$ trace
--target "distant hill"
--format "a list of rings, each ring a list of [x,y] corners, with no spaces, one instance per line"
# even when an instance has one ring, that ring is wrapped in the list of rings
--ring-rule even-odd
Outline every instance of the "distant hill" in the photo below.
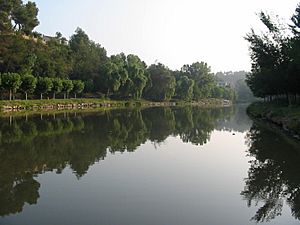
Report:
[[[217,82],[221,85],[231,86],[230,87],[235,90],[237,96],[236,97],[236,101],[239,102],[251,102],[256,100],[256,99],[253,95],[250,89],[247,85],[245,81],[247,72],[245,71],[238,71],[232,72],[234,71],[230,71],[226,72],[218,72],[215,74]]]

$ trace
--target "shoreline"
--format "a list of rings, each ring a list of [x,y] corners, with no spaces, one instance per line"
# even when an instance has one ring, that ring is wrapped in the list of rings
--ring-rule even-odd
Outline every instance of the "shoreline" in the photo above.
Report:
[[[300,106],[294,106],[292,107],[261,102],[255,102],[248,106],[247,113],[252,119],[257,120],[263,121],[270,124],[274,125],[288,135],[299,140],[300,140]]]
[[[190,106],[211,107],[221,107],[232,106],[232,102],[227,100],[221,99],[203,99],[197,102],[172,101],[164,102],[157,102],[142,100],[118,100],[96,99],[87,99],[84,98],[80,99],[60,99],[38,100],[14,100],[10,101],[6,100],[0,100],[0,113],[8,113],[34,111],[40,112],[43,111],[60,111],[71,110],[100,109],[119,108],[142,107],[162,107],[183,106],[192,105]]]

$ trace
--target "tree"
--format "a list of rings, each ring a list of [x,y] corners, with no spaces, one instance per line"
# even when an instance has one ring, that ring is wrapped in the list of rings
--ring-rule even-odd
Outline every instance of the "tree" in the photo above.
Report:
[[[118,66],[112,62],[110,61],[108,61],[104,66],[103,83],[106,93],[107,96],[109,96],[111,91],[112,92],[114,93],[118,91],[121,85],[120,78],[121,78],[119,73],[118,70]]]
[[[152,83],[152,86],[146,90],[144,94],[145,98],[146,98],[157,101],[161,101],[170,100],[173,96],[175,92],[176,82],[175,78],[171,72],[167,67],[160,63],[156,64],[154,64],[150,66],[147,70]]]
[[[89,79],[89,80],[82,81],[84,82],[84,92],[90,93],[93,92],[94,88],[94,84],[93,80]]]
[[[31,74],[28,74],[21,76],[21,84],[20,89],[24,94],[25,92],[25,98],[27,101],[28,93],[33,93],[36,87],[37,81],[37,79],[33,76]]]
[[[101,77],[100,81],[102,84],[103,92],[104,90],[108,97],[112,91],[113,94],[116,94],[121,86],[125,84],[128,78],[128,73],[126,69],[127,62],[126,61],[126,57],[124,53],[122,53],[117,55],[112,55],[108,61],[103,65],[103,74]],[[97,86],[99,87],[99,83]]]
[[[106,50],[98,44],[90,40],[88,36],[81,28],[77,28],[74,35],[70,39],[69,44],[73,61],[74,62],[70,77],[72,79],[87,80],[91,80],[95,81],[98,77],[98,80],[102,75],[101,71],[103,64],[107,61]]]
[[[124,97],[130,97],[136,99],[140,99],[142,95],[143,89],[145,88],[147,81],[146,71],[146,67],[147,67],[145,63],[141,61],[139,57],[131,54],[127,56],[127,60],[126,69],[128,73],[128,78],[125,83],[125,84],[121,86],[120,91],[121,96]]]
[[[0,33],[9,32],[12,30],[11,13],[11,11],[13,7],[13,1],[11,0],[0,0]]]
[[[73,88],[73,82],[70,80],[62,80],[62,87],[63,85],[62,91],[64,94],[64,98],[65,100],[67,96],[67,99],[69,94],[72,90]]]
[[[247,35],[245,38],[250,44],[250,55],[252,63],[251,73],[247,75],[246,81],[251,90],[256,97],[269,97],[271,100],[274,96],[285,95],[290,96],[290,92],[288,82],[289,77],[288,70],[291,59],[289,55],[290,49],[290,38],[285,35],[286,27],[279,22],[272,18],[267,14],[263,12],[260,12],[259,17],[262,23],[264,24],[267,31],[260,35],[256,34],[253,29]]]
[[[57,98],[56,97],[56,94],[60,93],[62,91],[63,87],[62,79],[58,78],[52,78],[52,82],[53,88],[52,86],[53,99]]]
[[[26,73],[31,73],[31,67],[34,62],[35,58],[34,54],[34,50],[37,44],[31,40],[27,40],[19,34],[8,34],[6,35],[0,35],[0,59],[1,57],[0,64],[0,72],[4,73],[5,72],[12,72],[21,74]]]
[[[73,80],[72,83],[73,83],[73,87],[72,91],[74,94],[75,99],[77,98],[77,94],[81,93],[84,89],[84,83],[82,81],[78,80]]]
[[[13,96],[14,99],[14,94],[16,93],[20,86],[22,81],[20,75],[16,73],[4,73],[1,75],[2,81],[2,86],[5,90],[9,91],[9,99],[11,102]]]
[[[292,30],[293,36],[290,40],[290,47],[288,53],[290,60],[288,67],[288,85],[291,93],[295,95],[299,95],[300,93],[300,4],[298,4],[294,14],[291,19],[293,24],[293,25],[290,26]]]
[[[18,30],[23,32],[27,35],[31,34],[33,29],[40,24],[37,18],[38,12],[38,8],[37,8],[35,3],[30,1],[26,4],[24,5],[21,0],[16,0],[17,4],[14,5],[12,12],[12,18],[14,22],[14,28],[18,28]]]
[[[211,91],[211,89],[214,83],[214,78],[210,68],[207,64],[208,63],[201,62],[197,62],[190,65],[184,65],[181,70],[182,73],[190,79],[194,80],[194,87],[193,94],[194,94],[193,98],[196,100],[200,100],[201,98],[210,97]]]
[[[37,8],[35,3],[30,1],[25,4],[23,4],[22,0],[0,0],[0,32],[4,32],[8,33],[14,30],[17,31],[24,33],[27,35],[31,34],[33,29],[38,25],[39,25],[39,22],[37,18],[38,12],[38,8]]]
[[[187,101],[191,100],[193,98],[193,94],[194,82],[193,80],[188,78],[187,76],[183,75],[182,76],[180,72],[180,75],[177,80],[176,87],[176,94],[177,98]]]
[[[36,90],[37,93],[40,94],[40,99],[43,99],[43,94],[49,93],[51,90],[53,86],[52,80],[50,78],[46,77],[38,77],[37,81]]]

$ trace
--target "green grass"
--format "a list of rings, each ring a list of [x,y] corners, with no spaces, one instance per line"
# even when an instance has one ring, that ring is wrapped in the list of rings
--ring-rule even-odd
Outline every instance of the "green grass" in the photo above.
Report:
[[[294,106],[280,105],[272,103],[256,102],[249,106],[247,110],[248,114],[249,114],[254,117],[261,118],[265,117],[268,115],[271,117],[277,117],[291,119],[300,119],[300,106]]]
[[[117,101],[100,99],[51,99],[47,100],[15,100],[11,101],[5,100],[0,101],[0,108],[2,109],[5,107],[17,107],[26,109],[41,108],[49,106],[57,107],[58,105],[79,104],[94,104],[98,105],[102,104],[102,105],[106,104],[110,104],[112,106],[118,106],[122,107],[126,105],[125,104],[129,102],[129,101]],[[130,104],[135,105],[134,101],[130,101],[132,103]]]
[[[0,116],[14,115],[18,114],[23,115],[23,114],[40,113],[46,112],[47,113],[52,113],[66,111],[80,111],[84,110],[85,112],[90,111],[99,111],[107,109],[135,107],[149,107],[172,106],[189,106],[193,105],[203,107],[222,107],[224,102],[220,99],[203,99],[198,102],[177,101],[165,102],[153,102],[145,100],[111,100],[107,99],[87,98],[83,98],[81,99],[54,99],[32,100],[14,100],[10,101],[6,100],[0,100]],[[85,105],[82,107],[77,107],[83,104]],[[88,106],[86,104],[92,104]]]
[[[287,130],[292,134],[300,136],[300,106],[293,106],[281,105],[270,103],[257,102],[252,104],[247,108],[247,114],[253,118],[264,119],[278,125],[279,126]]]

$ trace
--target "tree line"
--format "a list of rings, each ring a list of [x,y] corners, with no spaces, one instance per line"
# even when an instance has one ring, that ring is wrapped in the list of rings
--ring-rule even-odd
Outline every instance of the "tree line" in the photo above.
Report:
[[[73,93],[75,98],[83,91],[84,87],[84,83],[79,80],[71,80],[58,78],[40,77],[35,77],[31,74],[27,74],[21,75],[17,73],[4,73],[0,75],[0,88],[5,91],[9,93],[9,100],[12,100],[17,92],[20,92],[24,94],[27,101],[28,95],[34,93],[40,95],[40,99],[43,99],[43,94],[52,94],[52,98],[55,99],[57,94],[63,94],[64,98],[68,98],[70,93]]]
[[[218,86],[215,77],[207,63],[203,62],[196,62],[190,65],[183,65],[181,69],[173,71],[161,63],[153,64],[149,66],[136,55],[132,54],[126,55],[124,53],[108,56],[106,50],[99,44],[92,41],[86,33],[80,28],[76,29],[75,33],[71,36],[69,41],[61,35],[58,31],[54,37],[46,37],[32,30],[39,24],[37,17],[38,13],[38,9],[35,3],[29,2],[25,4],[20,0],[7,0],[0,4],[0,72],[6,76],[17,73],[22,77],[30,75],[37,78],[37,81],[45,77],[62,79],[66,82],[68,80],[74,80],[81,81],[84,87],[82,91],[85,94],[89,93],[95,96],[101,96],[118,99],[145,99],[157,101],[162,101],[176,99],[189,101],[212,97],[217,98],[234,99],[234,91],[228,87],[224,87]],[[41,94],[48,95],[55,91],[45,88]],[[10,90],[5,87],[3,90],[7,92]],[[68,91],[61,91],[67,95]]]
[[[289,23],[282,23],[278,17],[273,17],[263,12],[259,12],[259,18],[264,25],[266,30],[259,34],[252,29],[245,38],[250,43],[250,54],[252,62],[252,67],[251,72],[247,76],[247,83],[250,88],[256,97],[260,97],[269,100],[273,100],[284,99],[290,104],[298,103],[298,97],[300,93],[300,3],[296,8],[295,13],[293,14]]]

